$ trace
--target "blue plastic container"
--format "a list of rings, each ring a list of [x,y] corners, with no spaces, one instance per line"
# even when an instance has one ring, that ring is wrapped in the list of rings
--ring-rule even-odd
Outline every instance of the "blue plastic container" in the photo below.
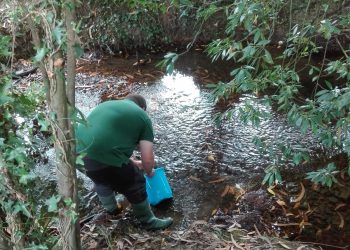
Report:
[[[152,205],[156,205],[160,203],[160,202],[164,200],[173,198],[173,194],[170,186],[166,177],[164,167],[159,167],[154,169],[154,175],[151,177],[147,177],[149,176],[145,175],[146,181],[146,190],[148,197],[149,203]]]

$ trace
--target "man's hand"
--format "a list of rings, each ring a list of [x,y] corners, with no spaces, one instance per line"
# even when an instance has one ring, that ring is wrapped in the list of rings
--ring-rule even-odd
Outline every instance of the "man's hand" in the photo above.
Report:
[[[153,170],[155,165],[153,149],[153,143],[148,141],[142,140],[139,143],[141,155],[143,169],[144,169],[148,177],[149,175],[150,177],[154,175],[154,170]]]
[[[130,158],[131,162],[132,160],[133,165],[137,166],[140,170],[144,170],[143,169],[142,161],[141,160],[137,160]]]
[[[147,171],[146,174],[148,177],[152,177],[154,174],[154,170],[153,167],[149,173]]]

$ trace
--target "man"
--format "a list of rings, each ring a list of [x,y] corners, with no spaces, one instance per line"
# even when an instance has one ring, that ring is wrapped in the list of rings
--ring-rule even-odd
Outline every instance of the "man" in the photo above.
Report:
[[[142,169],[149,176],[153,176],[155,163],[154,159],[153,146],[154,135],[151,121],[145,111],[147,106],[144,98],[139,95],[130,95],[122,100],[107,101],[98,105],[87,117],[87,124],[79,124],[76,132],[78,153],[84,152],[88,155],[84,158],[84,166],[88,177],[94,182],[96,191],[100,201],[109,214],[114,214],[117,210],[117,205],[114,192],[115,191],[124,195],[132,205],[133,213],[146,229],[164,229],[173,223],[172,218],[159,219],[155,217],[150,207],[147,197],[145,185],[145,180]],[[141,162],[130,158],[138,144],[141,155]]]

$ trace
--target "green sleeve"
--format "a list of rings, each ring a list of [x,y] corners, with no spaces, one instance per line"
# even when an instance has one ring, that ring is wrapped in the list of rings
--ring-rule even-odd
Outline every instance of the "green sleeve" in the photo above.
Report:
[[[154,134],[151,120],[147,117],[145,120],[145,125],[143,130],[140,135],[139,140],[144,140],[148,141],[153,142],[154,138]]]

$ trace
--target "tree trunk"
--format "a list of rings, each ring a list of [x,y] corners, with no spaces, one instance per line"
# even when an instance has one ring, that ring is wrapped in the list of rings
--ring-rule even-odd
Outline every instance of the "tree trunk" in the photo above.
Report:
[[[76,55],[75,51],[76,37],[76,33],[73,28],[75,20],[75,6],[76,4],[74,0],[66,0],[66,6],[64,10],[66,26],[67,38],[67,75],[66,82],[67,80],[67,97],[70,105],[73,107],[75,106],[75,87],[76,65]]]
[[[62,247],[67,250],[80,249],[80,239],[79,224],[77,218],[78,201],[77,196],[77,188],[75,164],[75,148],[71,148],[71,143],[74,139],[70,130],[70,121],[68,113],[68,107],[64,71],[64,60],[60,51],[59,51],[49,59],[50,69],[55,73],[50,80],[50,98],[51,100],[50,109],[56,116],[54,120],[52,120],[52,125],[55,138],[55,145],[57,160],[57,180],[59,193],[64,200],[70,200],[72,205],[66,203],[59,213],[60,221],[59,227],[62,241]]]
[[[78,216],[77,179],[75,165],[75,144],[74,131],[69,114],[68,105],[74,109],[75,100],[75,55],[74,51],[75,31],[73,30],[74,12],[71,8],[71,4],[72,0],[68,1],[63,6],[66,20],[67,42],[67,68],[68,74],[67,76],[68,92],[66,88],[66,81],[64,63],[65,62],[62,51],[61,45],[50,43],[46,45],[54,54],[49,57],[45,63],[44,59],[39,65],[44,77],[44,81],[48,79],[47,101],[50,113],[54,114],[54,118],[50,115],[50,119],[55,139],[55,146],[57,162],[57,182],[59,193],[63,200],[63,207],[61,206],[59,210],[59,230],[62,242],[62,249],[69,250],[80,249],[80,230]],[[33,21],[29,18],[28,22],[31,30],[34,43],[37,48],[41,48],[41,42],[38,29]],[[52,35],[46,30],[44,40],[49,42]],[[57,18],[61,18],[62,9],[56,8]]]

